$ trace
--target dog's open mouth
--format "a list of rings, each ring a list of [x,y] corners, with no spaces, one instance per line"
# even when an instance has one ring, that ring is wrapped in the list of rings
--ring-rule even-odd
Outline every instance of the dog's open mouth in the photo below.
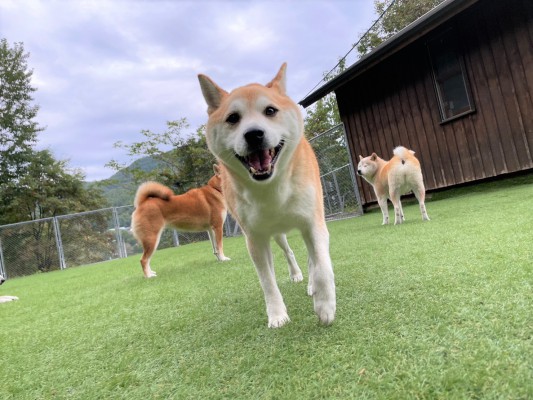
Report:
[[[281,141],[276,147],[268,149],[263,149],[255,151],[243,157],[236,154],[237,157],[249,172],[252,178],[256,180],[265,180],[271,177],[274,169],[275,164],[279,156],[281,150],[284,145],[284,141]]]

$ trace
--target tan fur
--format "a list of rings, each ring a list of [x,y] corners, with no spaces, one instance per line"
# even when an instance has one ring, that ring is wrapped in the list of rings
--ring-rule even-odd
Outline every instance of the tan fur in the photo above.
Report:
[[[221,190],[221,180],[217,167],[214,175],[205,186],[191,190],[181,195],[176,195],[167,187],[155,182],[148,182],[143,184],[138,188],[135,198],[134,204],[136,208],[132,216],[132,232],[142,246],[144,251],[141,260],[144,276],[149,278],[157,275],[151,270],[150,259],[156,249],[164,227],[169,226],[179,230],[196,232],[207,231],[212,244],[214,253],[218,260],[223,261],[230,260],[224,256],[222,243],[223,231],[223,225],[227,214],[225,201]]]
[[[222,169],[222,183],[229,210],[237,220],[245,235],[248,249],[255,266],[265,296],[269,327],[280,327],[289,321],[287,310],[276,282],[270,244],[272,236],[283,250],[289,265],[290,280],[297,282],[304,280],[301,271],[287,242],[285,233],[297,228],[302,234],[308,250],[309,273],[308,294],[313,297],[315,311],[322,323],[328,324],[333,321],[336,307],[334,278],[329,252],[329,236],[324,217],[323,200],[318,165],[313,150],[303,135],[303,121],[299,107],[285,94],[285,63],[274,79],[266,85],[250,84],[228,92],[222,89],[205,75],[199,75],[201,89],[207,104],[209,117],[206,130],[206,136],[209,149],[217,158]],[[230,118],[237,115],[238,119]]]
[[[383,225],[388,224],[389,220],[387,203],[387,199],[390,199],[394,206],[395,214],[395,224],[400,224],[405,220],[401,203],[400,196],[412,190],[418,200],[423,220],[429,220],[425,206],[425,189],[419,160],[414,156],[415,152],[404,147],[400,146],[393,150],[394,155],[391,160],[386,161],[378,157],[376,153],[364,158],[360,155],[360,161],[358,165],[358,174],[373,186],[379,204],[383,215]]]

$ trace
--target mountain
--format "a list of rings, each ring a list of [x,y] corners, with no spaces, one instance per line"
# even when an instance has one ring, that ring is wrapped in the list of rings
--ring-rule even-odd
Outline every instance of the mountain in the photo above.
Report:
[[[119,206],[132,205],[133,201],[138,185],[134,183],[131,175],[127,173],[127,170],[132,169],[140,169],[148,172],[157,168],[160,164],[160,162],[150,157],[144,157],[135,161],[124,169],[117,172],[109,178],[104,180],[88,183],[88,187],[95,187],[101,189],[110,206]]]

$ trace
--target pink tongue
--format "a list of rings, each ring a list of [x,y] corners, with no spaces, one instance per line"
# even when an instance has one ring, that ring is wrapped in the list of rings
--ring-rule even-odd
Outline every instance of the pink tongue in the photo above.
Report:
[[[250,154],[248,157],[248,164],[256,170],[259,171],[263,170],[267,170],[272,159],[270,155],[269,150],[263,150]]]

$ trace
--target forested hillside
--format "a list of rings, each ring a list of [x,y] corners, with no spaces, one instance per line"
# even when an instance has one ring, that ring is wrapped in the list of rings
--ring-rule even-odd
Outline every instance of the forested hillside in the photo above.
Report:
[[[123,170],[117,172],[109,178],[101,181],[92,182],[87,185],[90,187],[96,187],[101,189],[110,206],[119,206],[132,205],[134,197],[138,184],[133,181],[132,175]],[[139,169],[148,172],[158,168],[159,162],[150,157],[145,157],[135,161],[127,167],[124,170]]]

